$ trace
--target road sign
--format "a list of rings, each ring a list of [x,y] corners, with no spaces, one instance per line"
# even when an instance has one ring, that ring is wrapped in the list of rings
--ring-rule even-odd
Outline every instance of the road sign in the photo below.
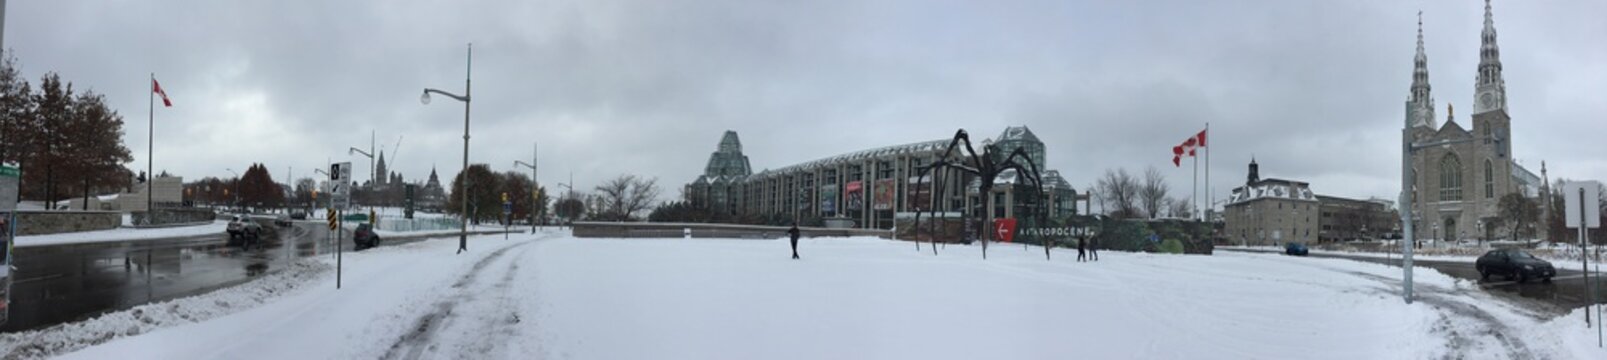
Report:
[[[378,223],[378,219],[375,210],[371,209],[369,215],[369,222],[375,227],[377,227]]]
[[[15,210],[18,199],[18,186],[20,178],[20,168],[10,166],[0,165],[0,210]]]
[[[1565,201],[1565,222],[1567,228],[1580,228],[1582,219],[1586,228],[1600,228],[1600,204],[1599,200],[1601,183],[1594,181],[1575,181],[1564,184],[1563,196]],[[1580,211],[1584,211],[1583,220],[1580,216]]]
[[[995,220],[994,228],[997,239],[1002,242],[1012,242],[1015,233],[1017,222],[1015,218],[1001,218]]]
[[[330,173],[331,195],[334,206],[338,208],[346,208],[350,206],[350,201],[351,185],[353,182],[351,178],[352,166],[350,162],[337,163],[332,164]]]
[[[338,227],[338,211],[332,208],[328,210],[326,217],[328,224],[330,230],[336,230]]]

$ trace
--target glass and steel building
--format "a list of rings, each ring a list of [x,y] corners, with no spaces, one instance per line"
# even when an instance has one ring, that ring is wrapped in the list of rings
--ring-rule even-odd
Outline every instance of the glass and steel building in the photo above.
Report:
[[[1012,217],[1039,206],[1047,206],[1055,218],[1071,215],[1076,192],[1057,171],[1043,170],[1045,146],[1027,127],[1008,127],[996,138],[983,140],[977,151],[993,143],[1001,155],[1022,147],[1033,163],[1038,165],[1044,182],[1044,197],[1032,196],[1030,183],[1011,171],[1001,174],[986,198],[981,195],[979,178],[956,171],[941,171],[922,177],[918,169],[941,157],[960,159],[970,156],[960,149],[945,153],[951,139],[932,140],[857,151],[754,173],[748,159],[741,151],[741,144],[735,131],[727,131],[709,160],[704,173],[685,187],[687,200],[696,206],[710,209],[718,214],[732,216],[787,216],[807,223],[810,219],[846,220],[856,227],[892,228],[896,213],[931,212],[935,202],[936,211],[980,218],[989,210],[997,217]],[[932,194],[935,183],[944,190],[933,201]]]

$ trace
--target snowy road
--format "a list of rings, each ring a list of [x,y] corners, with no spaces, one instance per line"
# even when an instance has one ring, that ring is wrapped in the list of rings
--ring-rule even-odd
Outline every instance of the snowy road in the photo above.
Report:
[[[872,239],[806,239],[801,246],[803,261],[790,261],[784,240],[577,239],[556,234],[472,237],[469,254],[453,255],[455,240],[424,241],[347,256],[344,289],[334,290],[332,271],[316,272],[303,285],[263,296],[259,305],[194,301],[150,308],[202,307],[221,314],[130,336],[117,335],[118,322],[73,330],[115,339],[65,356],[73,360],[115,357],[269,359],[393,358],[625,359],[1130,358],[1246,359],[1607,358],[1573,318],[1550,319],[1501,302],[1468,283],[1426,269],[1417,274],[1421,301],[1407,306],[1398,297],[1399,269],[1354,261],[1243,254],[1192,256],[1106,252],[1099,263],[1080,263],[1063,250],[1046,262],[1040,250],[1000,246],[984,261],[975,246],[949,246],[937,256],[914,250],[914,244]]]

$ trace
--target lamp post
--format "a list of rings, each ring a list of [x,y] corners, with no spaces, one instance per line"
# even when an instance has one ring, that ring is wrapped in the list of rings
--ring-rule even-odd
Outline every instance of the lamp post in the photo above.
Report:
[[[432,93],[445,96],[463,102],[465,106],[464,126],[464,145],[462,170],[463,182],[461,189],[462,211],[463,221],[460,225],[460,247],[456,253],[460,254],[466,250],[466,228],[468,220],[468,187],[469,177],[466,172],[468,165],[468,157],[470,134],[470,103],[472,91],[471,83],[472,65],[472,42],[468,47],[468,52],[465,83],[465,92],[462,96],[431,88],[425,88],[420,98],[421,103],[428,105]]]
[[[369,199],[375,192],[376,187],[378,186],[376,169],[374,164],[375,158],[374,153],[371,151],[366,152],[356,147],[350,147],[348,153],[350,155],[354,153],[362,155],[370,159],[371,178],[365,198],[365,201],[369,203],[371,211],[373,207],[373,199]]]
[[[534,143],[533,145],[533,155],[532,162],[527,164],[520,160],[516,160],[514,165],[516,168],[522,166],[532,169],[532,187],[531,194],[532,206],[528,210],[533,234],[535,233],[536,219],[536,207],[543,205],[536,202],[539,189],[537,177],[538,175],[538,170],[537,166],[539,153]]]
[[[558,185],[566,189],[565,197],[571,199],[575,198],[575,193],[572,187],[573,180],[572,177],[572,172],[571,177],[569,183],[559,183]],[[573,215],[568,219],[571,224],[571,228],[572,230]]]
[[[239,192],[241,180],[241,176],[230,168],[225,169],[235,175],[235,187],[234,196],[231,201],[235,203],[236,209],[238,212],[239,208]]]

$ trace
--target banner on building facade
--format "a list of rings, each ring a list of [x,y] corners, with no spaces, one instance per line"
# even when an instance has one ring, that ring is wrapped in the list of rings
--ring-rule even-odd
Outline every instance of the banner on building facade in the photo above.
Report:
[[[896,182],[892,179],[881,179],[876,181],[874,189],[874,199],[873,208],[876,210],[888,210],[892,209],[896,193]]]
[[[862,210],[864,206],[863,181],[851,181],[846,184],[845,189],[846,197],[845,201],[847,210],[852,211]]]
[[[820,192],[821,196],[820,201],[820,208],[822,212],[829,213],[833,213],[837,211],[838,192],[837,187],[835,184],[821,186]]]

